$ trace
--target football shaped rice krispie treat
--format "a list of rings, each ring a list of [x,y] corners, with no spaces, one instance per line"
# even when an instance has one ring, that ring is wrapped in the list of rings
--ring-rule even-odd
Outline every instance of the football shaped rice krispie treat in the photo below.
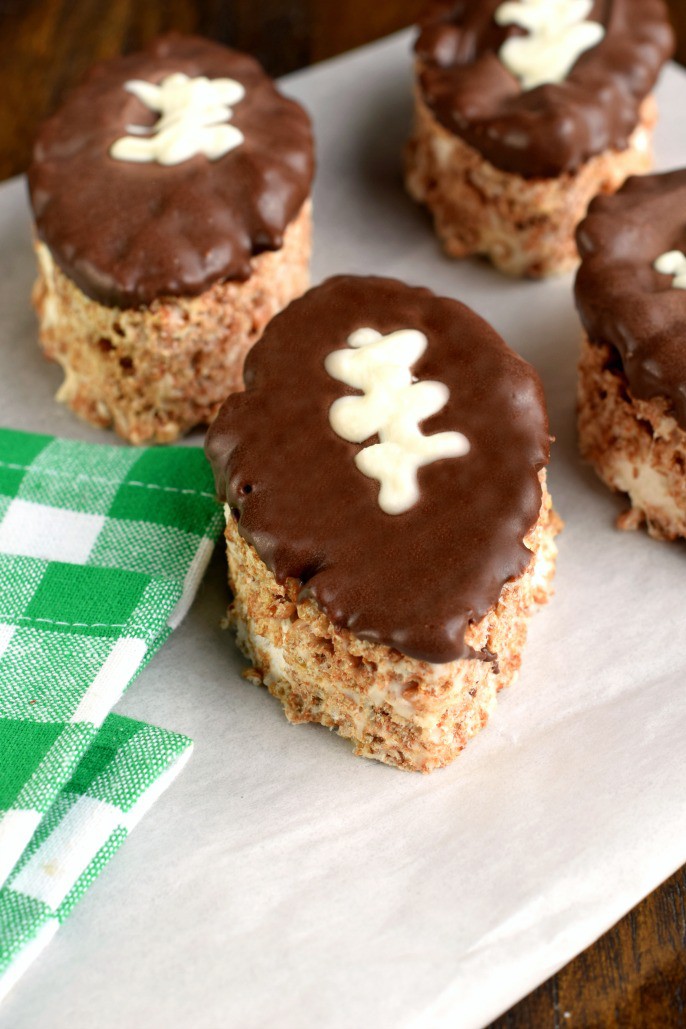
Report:
[[[230,615],[240,646],[254,667],[248,674],[280,699],[291,722],[321,722],[353,741],[356,753],[407,769],[429,771],[449,763],[487,720],[499,689],[516,679],[531,613],[550,596],[559,526],[545,483],[550,438],[542,390],[536,372],[510,349],[487,323],[462,303],[386,278],[341,276],[327,280],[275,317],[245,363],[246,393],[230,395],[208,433],[206,449],[214,469],[218,495],[226,504],[229,577],[234,596]]]
[[[243,357],[274,313],[307,288],[310,247],[310,189],[313,171],[313,144],[309,117],[297,103],[283,96],[253,58],[200,38],[171,35],[156,40],[144,52],[98,64],[43,128],[36,143],[29,181],[36,226],[39,278],[33,294],[45,353],[62,365],[66,378],[57,396],[91,424],[113,428],[132,443],[172,441],[197,424],[208,423],[229,391],[241,388]]]
[[[581,262],[575,285],[576,302],[586,334],[583,340],[578,389],[578,423],[581,452],[611,488],[627,493],[632,507],[617,520],[620,527],[629,530],[645,524],[649,533],[660,540],[686,536],[686,169],[630,179],[615,196],[595,199],[577,233]]]
[[[452,257],[483,254],[505,273],[538,277],[567,270],[577,262],[573,232],[595,194],[615,191],[628,175],[648,171],[652,165],[651,138],[657,110],[651,93],[661,67],[673,48],[673,35],[661,0],[456,0],[438,0],[428,8],[416,46],[415,130],[407,151],[406,183],[411,196],[428,206],[444,248]]]

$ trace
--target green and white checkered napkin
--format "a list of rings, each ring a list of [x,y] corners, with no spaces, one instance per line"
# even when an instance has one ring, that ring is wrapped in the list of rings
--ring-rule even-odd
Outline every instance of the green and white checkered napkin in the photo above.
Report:
[[[93,445],[0,429],[0,887],[0,998],[45,943],[136,822],[189,756],[191,743],[184,737],[109,714],[126,687],[187,613],[222,527],[223,517],[214,497],[211,474],[203,453],[196,448],[139,449]]]

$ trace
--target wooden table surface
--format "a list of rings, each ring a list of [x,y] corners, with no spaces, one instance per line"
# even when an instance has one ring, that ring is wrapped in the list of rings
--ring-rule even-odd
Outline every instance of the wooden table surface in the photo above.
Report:
[[[136,49],[161,30],[197,31],[255,54],[275,77],[331,56],[411,24],[424,4],[418,0],[206,0],[0,0],[0,180],[25,171],[36,125],[53,110],[66,90],[94,60]],[[491,1029],[553,1029],[560,1027],[638,1027],[656,1029],[686,1028],[686,865],[569,965],[492,1024]],[[686,0],[669,0],[679,42],[678,58],[686,64]]]

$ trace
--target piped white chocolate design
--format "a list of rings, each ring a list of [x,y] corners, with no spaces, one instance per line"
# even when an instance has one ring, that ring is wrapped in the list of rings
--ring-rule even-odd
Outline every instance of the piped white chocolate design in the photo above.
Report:
[[[110,148],[110,155],[117,160],[142,163],[155,162],[164,165],[179,164],[200,153],[211,160],[216,160],[241,144],[245,137],[235,125],[226,124],[232,117],[232,107],[244,97],[245,91],[241,83],[229,78],[208,79],[203,76],[191,78],[182,73],[174,73],[163,79],[159,85],[140,80],[126,81],[124,88],[135,96],[147,107],[161,116],[153,126],[128,125],[126,130],[132,134],[118,138]]]
[[[329,421],[335,432],[348,442],[361,443],[377,433],[380,442],[361,449],[354,459],[358,470],[381,483],[378,499],[379,506],[388,514],[400,514],[410,509],[419,500],[418,469],[439,459],[464,456],[470,450],[470,443],[462,433],[450,431],[424,436],[418,423],[442,410],[449,397],[448,387],[439,381],[414,381],[411,369],[425,351],[428,341],[424,333],[411,329],[398,330],[385,336],[371,328],[360,328],[348,337],[349,348],[332,352],[325,358],[325,368],[329,375],[362,392],[362,396],[339,397],[329,408]]]
[[[494,18],[499,25],[516,25],[528,30],[529,35],[509,37],[502,45],[498,55],[503,64],[519,79],[525,91],[547,83],[561,83],[583,52],[599,44],[605,34],[604,27],[597,22],[586,20],[593,7],[592,0],[507,0],[495,10]]]
[[[673,250],[661,254],[654,262],[653,267],[660,273],[673,276],[671,288],[686,289],[686,254],[678,250]]]

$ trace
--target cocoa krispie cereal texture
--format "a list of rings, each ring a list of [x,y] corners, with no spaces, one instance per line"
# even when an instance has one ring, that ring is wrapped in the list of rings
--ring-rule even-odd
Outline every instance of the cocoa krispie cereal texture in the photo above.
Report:
[[[214,284],[198,296],[161,298],[144,307],[121,309],[100,304],[87,296],[57,267],[47,246],[37,242],[39,274],[32,297],[39,319],[41,344],[47,356],[61,365],[66,377],[56,397],[80,417],[98,427],[111,428],[132,444],[171,443],[197,425],[210,424],[228,392],[243,389],[242,373],[245,356],[272,317],[292,299],[308,289],[311,241],[311,206],[309,200],[286,231],[282,248],[253,258],[253,271],[247,283],[227,281]]]
[[[632,507],[618,519],[621,529],[645,525],[649,533],[660,540],[686,536],[686,169],[666,173],[632,178],[614,196],[595,198],[577,232],[581,263],[575,284],[575,299],[585,331],[579,368],[578,421],[580,451],[612,489],[626,493]]]
[[[631,507],[617,518],[617,527],[628,530],[644,526],[653,538],[664,540],[686,537],[686,432],[675,420],[672,407],[664,397],[642,400],[632,395],[617,352],[611,346],[591,344],[585,336],[582,345],[578,385],[578,429],[581,454],[594,468],[602,480],[614,490],[627,494]]]
[[[487,651],[498,657],[493,661],[463,659],[436,665],[409,657],[393,648],[359,639],[348,630],[336,627],[311,599],[300,600],[300,582],[290,578],[280,586],[255,551],[240,535],[236,524],[227,509],[227,544],[229,583],[235,598],[229,610],[229,622],[236,631],[238,644],[252,666],[245,674],[248,679],[263,685],[281,702],[291,723],[317,722],[334,730],[351,742],[357,755],[373,758],[406,770],[428,772],[451,763],[473,735],[485,726],[496,704],[497,692],[516,681],[531,615],[551,597],[556,554],[554,538],[561,525],[552,508],[542,472],[543,499],[540,516],[524,542],[533,555],[524,573],[504,585],[499,600],[478,623],[470,626],[464,638],[474,652]]]
[[[579,262],[573,234],[594,195],[615,192],[628,176],[648,172],[653,165],[652,136],[657,109],[651,97],[642,104],[638,123],[623,151],[607,151],[588,160],[578,171],[561,173],[558,177],[528,179],[495,167],[474,148],[437,122],[420,96],[416,96],[415,131],[406,151],[406,187],[413,199],[425,205],[432,215],[435,230],[447,255],[458,258],[476,255],[487,257],[500,271],[515,276],[538,278],[569,271]]]
[[[406,185],[412,197],[428,207],[445,250],[450,256],[485,255],[503,272],[535,278],[567,270],[577,261],[573,232],[593,195],[616,190],[627,176],[648,171],[652,162],[651,138],[657,112],[651,92],[661,67],[673,48],[673,36],[662,0],[616,0],[610,5],[594,0],[586,14],[571,2],[558,7],[493,0],[433,0],[421,22],[416,48],[415,126],[406,154]]]
[[[97,64],[42,128],[34,148],[29,184],[36,225],[39,277],[34,296],[44,351],[63,366],[66,378],[58,396],[81,417],[98,426],[111,426],[131,443],[170,442],[196,425],[210,421],[227,392],[240,387],[243,358],[273,314],[307,287],[310,249],[310,191],[314,165],[311,121],[301,106],[282,95],[254,58],[201,38],[169,34],[151,42],[144,51]]]
[[[246,392],[227,398],[205,441],[220,499],[226,503],[229,576],[234,599],[229,618],[253,667],[248,675],[280,699],[291,722],[318,721],[353,741],[357,753],[407,769],[429,771],[447,764],[486,721],[498,690],[515,680],[530,616],[550,595],[558,525],[544,481],[550,441],[541,385],[535,372],[483,320],[463,304],[388,278],[338,276],[307,292],[273,320],[245,363]]]

